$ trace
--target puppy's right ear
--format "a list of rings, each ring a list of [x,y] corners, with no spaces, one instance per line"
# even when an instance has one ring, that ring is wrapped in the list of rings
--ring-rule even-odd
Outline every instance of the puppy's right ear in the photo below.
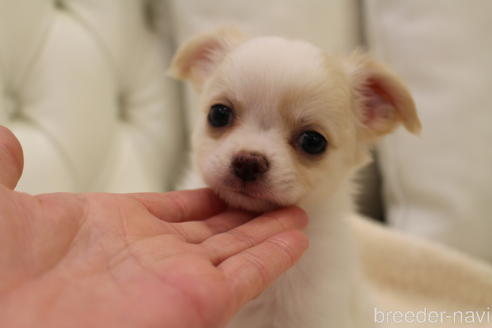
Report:
[[[181,46],[178,50],[171,63],[169,74],[174,78],[186,80],[190,80],[197,91],[200,91],[205,81],[231,50],[241,43],[246,40],[246,36],[236,29],[232,28],[221,28],[213,32],[195,37]]]
[[[355,109],[359,122],[361,136],[368,141],[373,141],[395,129],[399,124],[403,124],[406,129],[414,134],[418,134],[421,128],[421,124],[417,114],[414,101],[409,91],[396,74],[367,55],[356,52],[346,62],[346,66],[355,101]]]

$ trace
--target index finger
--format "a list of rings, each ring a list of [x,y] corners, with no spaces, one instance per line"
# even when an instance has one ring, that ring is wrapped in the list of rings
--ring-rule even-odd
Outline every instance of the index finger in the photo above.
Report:
[[[198,220],[203,220],[221,212],[226,208],[226,204],[210,189],[205,188],[201,189],[176,191],[164,193],[138,193],[128,194],[126,195],[136,200],[146,207],[148,211],[159,219],[169,222],[180,222]]]
[[[221,263],[218,267],[224,274],[234,293],[234,305],[235,309],[240,308],[246,303],[256,297],[261,293],[283,273],[293,266],[301,257],[308,247],[309,243],[306,235],[298,229],[281,233],[271,237],[262,243],[233,256]]]

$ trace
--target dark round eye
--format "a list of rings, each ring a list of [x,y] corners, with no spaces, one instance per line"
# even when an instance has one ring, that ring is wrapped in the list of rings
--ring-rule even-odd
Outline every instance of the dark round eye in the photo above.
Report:
[[[208,115],[208,122],[214,127],[223,127],[228,125],[232,121],[233,115],[233,110],[229,107],[222,104],[216,104],[211,107],[211,108]]]
[[[314,155],[319,154],[325,151],[327,146],[327,142],[325,138],[319,133],[311,130],[307,130],[302,132],[299,136],[297,141],[299,146],[304,151],[309,154],[313,154]]]

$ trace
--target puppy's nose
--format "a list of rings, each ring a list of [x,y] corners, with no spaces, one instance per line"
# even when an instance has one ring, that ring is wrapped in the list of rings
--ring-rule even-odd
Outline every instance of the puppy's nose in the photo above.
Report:
[[[250,182],[256,180],[269,170],[269,163],[267,159],[264,155],[258,153],[250,152],[246,152],[242,151],[237,154],[234,158],[231,164],[231,168],[236,176],[246,182]]]

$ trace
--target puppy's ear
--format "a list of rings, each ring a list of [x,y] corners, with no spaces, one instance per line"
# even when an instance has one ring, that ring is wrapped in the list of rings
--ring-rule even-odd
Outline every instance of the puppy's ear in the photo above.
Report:
[[[416,112],[415,104],[408,90],[405,86],[395,74],[381,64],[372,59],[367,55],[356,53],[347,61],[348,72],[352,90],[355,100],[355,104],[356,114],[359,119],[361,127],[361,136],[365,139],[371,141],[381,136],[390,132],[400,124],[403,124],[407,130],[415,134],[420,133],[421,125]]]
[[[209,76],[230,51],[245,40],[246,36],[236,29],[228,27],[229,28],[221,28],[210,33],[195,37],[181,46],[173,59],[169,71],[170,75],[178,79],[190,80],[197,91],[200,91],[203,84]]]

